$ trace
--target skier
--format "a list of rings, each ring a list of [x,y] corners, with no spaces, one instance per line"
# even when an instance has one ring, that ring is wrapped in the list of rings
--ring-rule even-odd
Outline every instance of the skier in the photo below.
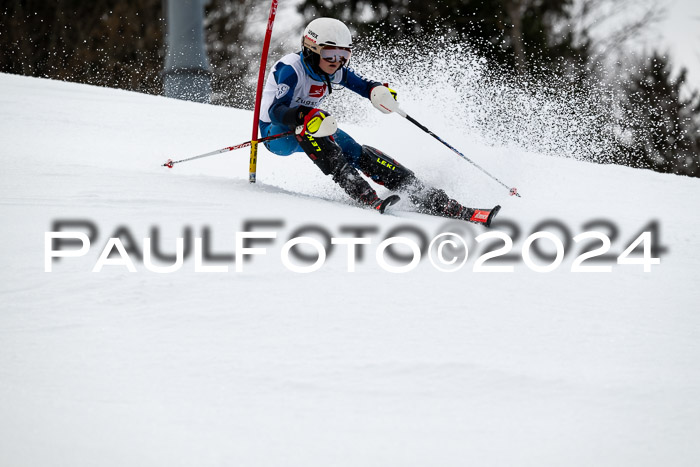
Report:
[[[420,181],[411,170],[375,148],[360,144],[338,127],[334,117],[318,107],[333,90],[333,85],[345,87],[369,99],[376,108],[384,113],[390,113],[398,108],[396,92],[381,83],[363,78],[348,66],[352,53],[352,39],[349,29],[341,21],[330,18],[317,18],[308,24],[302,37],[301,52],[288,54],[275,63],[267,79],[261,102],[260,132],[263,137],[295,129],[295,135],[264,143],[269,151],[280,156],[286,156],[296,152],[304,152],[325,175],[329,175],[353,200],[383,213],[386,207],[398,201],[399,197],[394,194],[383,200],[359,173],[358,169],[375,182],[393,191],[405,192],[421,213],[460,219],[488,226],[500,208],[486,209],[467,208],[448,196],[443,190],[431,187]]]

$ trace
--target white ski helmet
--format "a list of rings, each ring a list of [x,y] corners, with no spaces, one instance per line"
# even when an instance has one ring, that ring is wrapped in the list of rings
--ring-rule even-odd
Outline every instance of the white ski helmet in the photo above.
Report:
[[[302,39],[302,49],[308,49],[317,54],[320,54],[321,50],[324,46],[330,46],[348,49],[352,49],[352,39],[351,34],[347,26],[342,22],[333,18],[317,18],[309,23],[304,32]]]

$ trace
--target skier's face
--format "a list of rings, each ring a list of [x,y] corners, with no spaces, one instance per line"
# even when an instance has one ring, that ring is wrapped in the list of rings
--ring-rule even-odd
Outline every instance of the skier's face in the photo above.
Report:
[[[328,74],[334,74],[338,69],[349,61],[351,53],[350,50],[339,48],[334,48],[324,47],[321,51],[321,58],[319,64],[322,71]]]

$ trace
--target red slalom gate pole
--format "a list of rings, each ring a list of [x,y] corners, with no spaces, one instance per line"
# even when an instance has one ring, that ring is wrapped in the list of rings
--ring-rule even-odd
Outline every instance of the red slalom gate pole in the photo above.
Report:
[[[266,35],[265,36],[261,58],[256,96],[251,144],[249,171],[249,183],[256,183],[257,163],[258,128],[258,123],[259,119],[261,98],[263,90],[265,75],[267,58],[272,31],[278,5],[278,0],[272,0],[268,19]]]
[[[248,141],[237,145],[224,148],[207,153],[175,161],[171,159],[161,165],[169,168],[173,168],[174,164],[177,164],[193,160],[207,157],[243,148],[252,145],[254,141]],[[288,132],[272,135],[260,139],[255,143],[270,141],[292,135],[294,131],[288,131]]]

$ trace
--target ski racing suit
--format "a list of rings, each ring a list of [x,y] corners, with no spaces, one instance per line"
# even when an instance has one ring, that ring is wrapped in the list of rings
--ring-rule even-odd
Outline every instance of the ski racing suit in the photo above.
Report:
[[[314,139],[310,134],[290,136],[270,141],[264,143],[267,149],[276,155],[287,156],[297,152],[305,152],[325,175],[329,175],[354,200],[365,205],[371,205],[379,199],[376,192],[358,172],[362,172],[373,181],[393,191],[405,192],[421,212],[441,216],[468,220],[472,210],[449,198],[444,191],[427,186],[417,179],[413,172],[375,148],[361,145],[339,128],[334,135]],[[332,75],[315,73],[305,61],[301,53],[293,53],[285,56],[275,63],[268,76],[262,96],[259,126],[262,137],[283,133],[295,128],[303,123],[306,114],[319,107],[322,102],[332,91],[332,85],[345,87],[368,99],[372,89],[383,84],[365,79],[348,67],[341,67]]]

